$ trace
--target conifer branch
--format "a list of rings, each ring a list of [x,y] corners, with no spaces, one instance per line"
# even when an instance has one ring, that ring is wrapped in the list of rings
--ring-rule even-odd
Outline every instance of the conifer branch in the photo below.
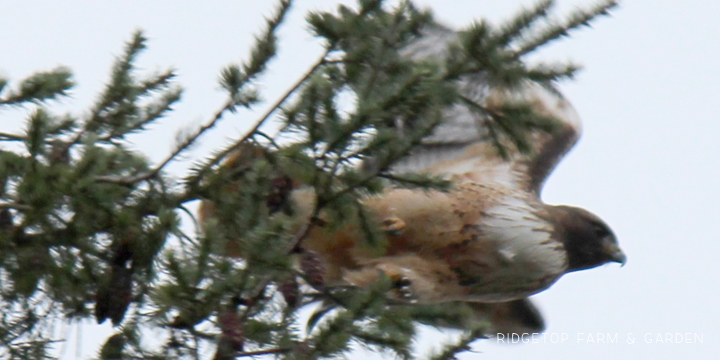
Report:
[[[325,52],[307,72],[271,106],[267,110],[259,119],[251,129],[240,140],[236,141],[230,146],[219,152],[197,170],[197,174],[187,181],[187,185],[190,189],[199,182],[203,174],[207,172],[211,167],[217,164],[233,152],[237,150],[249,139],[254,136],[266,121],[269,120],[273,113],[279,109],[297,90],[301,88],[320,67],[324,65],[327,54],[333,50],[329,47]]]
[[[546,17],[551,7],[555,5],[555,0],[540,0],[532,9],[523,9],[510,20],[501,26],[498,33],[494,37],[492,43],[502,47],[507,45],[525,31],[526,31],[535,23],[539,20]]]
[[[325,58],[328,53],[332,51],[332,47],[329,47],[319,59],[311,67],[300,80],[299,80],[288,90],[272,105],[268,109],[262,117],[256,122],[254,127],[249,130],[237,143],[243,143],[255,134],[260,128],[272,115],[276,111],[302,86],[303,86],[308,79],[315,74],[318,69],[325,64]]]
[[[292,349],[286,348],[276,348],[272,349],[262,350],[247,352],[241,352],[234,355],[236,358],[247,357],[261,356],[268,355],[274,355],[287,353],[293,350]]]
[[[158,101],[150,104],[145,107],[141,117],[125,128],[113,128],[108,134],[97,139],[98,142],[106,142],[116,138],[121,138],[128,134],[143,130],[150,124],[162,117],[171,110],[171,106],[175,103],[180,100],[182,92],[182,88],[174,88],[163,93]],[[157,90],[157,87],[149,87],[146,83],[141,91],[144,94],[150,91]],[[175,76],[173,72],[166,74],[161,77],[165,81],[170,79]],[[159,82],[161,80],[154,80]]]
[[[471,351],[470,344],[477,340],[487,338],[484,334],[484,329],[477,329],[466,332],[457,342],[453,344],[449,344],[439,353],[431,357],[429,360],[453,360],[457,359],[457,354],[464,352]]]
[[[25,137],[18,135],[7,133],[0,133],[0,141],[25,141],[26,139]]]
[[[69,90],[75,85],[72,79],[72,74],[68,68],[60,67],[53,70],[45,72],[38,72],[21,81],[19,89],[15,91],[11,91],[6,97],[0,99],[0,106],[5,105],[19,105],[23,103],[31,101],[36,102],[42,102],[55,99],[62,96],[67,96]],[[0,79],[0,92],[7,82],[3,79]]]
[[[20,210],[29,211],[33,209],[33,207],[28,205],[23,204],[11,203],[0,203],[0,209],[13,209]]]
[[[552,24],[546,28],[537,32],[541,35],[533,37],[526,41],[524,41],[514,53],[514,58],[519,58],[535,50],[539,47],[547,44],[555,40],[568,35],[568,31],[583,26],[590,26],[590,21],[602,15],[609,15],[609,10],[618,6],[618,0],[606,0],[587,10],[579,9],[575,12],[570,14],[564,24]]]
[[[230,93],[230,97],[222,108],[216,112],[212,119],[188,136],[178,144],[173,152],[169,155],[157,166],[149,172],[130,177],[100,177],[96,180],[121,184],[131,184],[157,177],[160,172],[183,152],[189,148],[205,133],[216,126],[227,112],[233,112],[239,103],[249,106],[252,102],[244,98],[237,98],[241,88],[254,78],[260,75],[266,68],[266,64],[275,56],[277,51],[275,43],[276,39],[275,32],[287,13],[292,2],[291,0],[281,0],[275,16],[267,20],[267,27],[263,36],[256,38],[256,42],[251,51],[250,62],[244,66],[244,73],[240,72],[237,67],[232,66],[224,71],[221,83]],[[256,126],[254,130],[257,130],[270,115],[278,105],[275,105],[268,113]],[[132,45],[129,49],[135,49]],[[141,123],[136,125],[141,127]],[[289,96],[288,94],[282,100]],[[172,96],[169,100],[173,100]]]

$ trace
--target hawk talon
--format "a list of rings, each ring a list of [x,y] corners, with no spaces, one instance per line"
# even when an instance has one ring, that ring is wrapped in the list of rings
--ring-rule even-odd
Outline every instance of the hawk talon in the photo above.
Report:
[[[395,284],[394,284],[397,289],[403,289],[408,288],[412,285],[412,281],[408,278],[404,276],[402,276],[397,280],[395,282]]]
[[[411,280],[405,276],[400,276],[394,283],[394,291],[399,295],[398,298],[411,302],[417,302],[417,298],[415,297],[413,292],[411,288],[413,284],[412,280]]]

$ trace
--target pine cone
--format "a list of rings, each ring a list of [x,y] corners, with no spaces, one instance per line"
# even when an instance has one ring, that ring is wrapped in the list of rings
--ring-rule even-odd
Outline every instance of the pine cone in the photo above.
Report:
[[[131,301],[132,297],[132,269],[124,266],[112,265],[111,270],[110,280],[107,285],[99,290],[96,296],[96,300],[95,313],[98,323],[101,324],[109,317],[115,327],[120,324]]]
[[[8,229],[6,230],[12,229],[13,225],[13,217],[9,209],[4,209],[0,210],[0,230],[3,230]]]
[[[288,201],[293,188],[293,181],[286,175],[281,175],[281,176],[274,178],[271,183],[271,193],[268,198],[266,204],[271,215],[272,214],[282,210],[287,213],[290,212],[289,202]]]
[[[310,250],[304,250],[301,256],[300,267],[305,274],[305,279],[310,285],[316,289],[321,290],[324,286],[325,267],[323,262],[319,255],[315,252]]]
[[[286,303],[290,308],[294,309],[298,307],[299,303],[300,295],[297,281],[296,281],[295,277],[290,277],[278,285],[278,289],[282,295]]]
[[[245,340],[243,326],[235,308],[222,310],[219,316],[219,322],[222,333],[220,341],[225,341],[229,347],[235,351],[241,351]]]
[[[69,151],[68,144],[59,140],[57,140],[52,143],[49,154],[48,158],[51,164],[64,164],[66,165],[70,163],[70,156]]]
[[[112,263],[114,266],[118,266],[125,267],[125,265],[133,256],[133,248],[131,242],[133,237],[130,235],[120,240],[117,239],[113,242],[111,247]]]
[[[221,336],[218,342],[216,353],[213,360],[235,360],[236,356],[235,355],[237,351],[232,348],[231,342],[225,335],[221,335]]]
[[[293,352],[299,359],[308,358],[312,351],[311,347],[310,346],[307,342],[308,341],[297,342]]]
[[[101,348],[100,355],[100,360],[116,360],[123,359],[123,349],[128,341],[123,333],[119,333],[110,337]]]

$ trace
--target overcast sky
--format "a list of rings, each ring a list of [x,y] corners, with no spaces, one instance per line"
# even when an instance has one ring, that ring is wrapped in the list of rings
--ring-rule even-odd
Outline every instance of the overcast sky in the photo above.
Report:
[[[560,86],[584,120],[584,137],[548,180],[543,195],[545,202],[581,206],[601,215],[612,227],[630,260],[624,268],[611,265],[568,275],[546,291],[534,297],[547,320],[547,333],[534,344],[496,345],[491,340],[474,342],[475,353],[465,354],[460,359],[708,359],[720,352],[717,305],[720,283],[717,258],[720,253],[720,144],[719,105],[720,85],[720,0],[626,0],[612,15],[537,53],[544,60],[572,60],[586,65],[575,81]],[[178,80],[186,89],[183,100],[171,116],[146,134],[133,138],[137,146],[157,161],[169,153],[176,128],[206,121],[225,100],[216,83],[220,68],[245,57],[253,36],[262,25],[262,15],[268,15],[275,1],[59,1],[0,1],[0,74],[13,80],[60,65],[72,67],[78,84],[71,97],[53,108],[83,114],[107,79],[111,63],[133,31],[140,27],[151,40],[139,63],[142,70],[150,72],[171,67],[178,68]],[[321,52],[319,42],[307,33],[304,18],[308,9],[332,9],[339,1],[299,0],[281,31],[280,55],[262,81],[265,99],[273,100],[298,79]],[[457,29],[480,17],[499,23],[523,5],[532,5],[532,0],[417,0],[420,5],[432,7],[440,21]],[[112,330],[106,326],[61,327],[57,336],[68,337],[63,359],[87,359],[97,354],[97,347]],[[243,112],[229,118],[196,149],[192,156],[200,157],[229,139],[240,137],[261,111]],[[21,129],[23,113],[3,111],[0,132]],[[426,329],[420,340],[424,349],[436,344],[442,333]],[[559,16],[588,1],[560,1],[556,12]],[[668,343],[667,332],[676,340],[689,335],[692,343]],[[182,173],[183,166],[175,165],[171,170]],[[601,334],[606,342],[612,339],[614,343],[598,343]]]

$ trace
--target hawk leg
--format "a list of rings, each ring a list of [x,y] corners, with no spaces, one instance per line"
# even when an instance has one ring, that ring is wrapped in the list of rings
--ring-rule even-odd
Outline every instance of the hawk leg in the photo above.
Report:
[[[424,258],[416,254],[397,256],[388,256],[368,261],[361,269],[344,272],[343,279],[352,285],[366,288],[378,280],[383,273],[393,281],[394,287],[389,294],[390,298],[411,303],[435,303],[462,299],[467,296],[466,291],[458,282],[456,274],[448,268],[447,263],[441,260]]]

